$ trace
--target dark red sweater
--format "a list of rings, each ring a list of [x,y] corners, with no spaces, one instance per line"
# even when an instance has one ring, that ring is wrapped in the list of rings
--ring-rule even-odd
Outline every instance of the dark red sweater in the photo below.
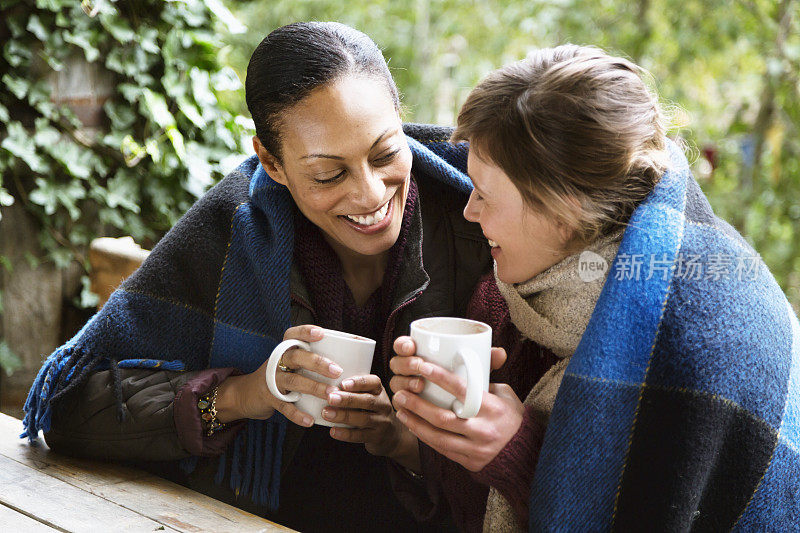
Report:
[[[460,465],[443,457],[425,445],[420,446],[424,470],[429,486],[438,484],[451,510],[452,517],[462,531],[482,531],[489,486],[494,487],[505,497],[522,523],[527,523],[529,494],[533,476],[546,427],[530,409],[526,409],[520,429],[493,461],[477,473],[470,472]],[[529,340],[523,338],[511,321],[507,305],[499,292],[492,274],[487,274],[479,283],[468,307],[468,317],[488,323],[493,329],[493,345],[505,348],[508,356],[505,366],[491,374],[491,382],[509,384],[520,399],[524,400],[535,384],[559,358],[548,350]]]

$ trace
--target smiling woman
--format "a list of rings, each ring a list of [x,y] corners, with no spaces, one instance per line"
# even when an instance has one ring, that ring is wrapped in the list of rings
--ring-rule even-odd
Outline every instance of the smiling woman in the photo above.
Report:
[[[345,276],[365,285],[365,290],[355,290],[367,296],[379,286],[385,267],[385,255],[399,235],[408,192],[412,159],[396,107],[384,82],[371,76],[353,75],[343,77],[314,91],[284,114],[280,158],[271,154],[255,136],[253,145],[260,160],[272,178],[288,188],[297,206],[306,218],[322,229],[325,240],[334,248],[342,261]]]
[[[479,226],[460,217],[469,189],[463,166],[465,150],[448,144],[449,129],[401,124],[397,91],[380,50],[365,34],[337,23],[298,23],[273,30],[254,51],[247,73],[246,98],[256,126],[255,154],[199,201],[154,249],[142,268],[129,278],[79,335],[48,358],[30,392],[25,422],[32,439],[41,428],[52,449],[78,455],[136,462],[200,491],[302,531],[446,531],[454,527],[448,510],[433,503],[415,474],[421,469],[418,440],[397,420],[387,393],[391,341],[417,318],[434,314],[463,317],[472,289],[492,263]],[[265,382],[266,357],[282,339],[321,340],[323,327],[378,340],[371,372],[329,387],[321,378],[337,379],[343,368],[327,358],[296,347],[282,355],[276,379],[278,389],[313,395],[328,402],[322,416],[345,427],[312,426],[312,416],[272,395]]]
[[[476,185],[463,215],[480,225],[492,248],[496,276],[485,279],[475,301],[493,311],[474,317],[491,322],[509,355],[502,381],[490,385],[477,416],[465,421],[427,401],[407,386],[418,373],[460,398],[466,393],[463,380],[447,369],[420,361],[411,338],[397,339],[398,354],[389,364],[398,375],[391,384],[398,416],[414,434],[441,454],[437,463],[450,505],[483,520],[483,531],[765,531],[794,528],[800,521],[800,385],[800,322],[773,277],[746,240],[713,212],[678,145],[667,138],[657,96],[648,89],[636,64],[593,47],[567,45],[535,51],[525,59],[491,72],[470,94],[460,112],[454,140],[469,140],[469,174]],[[466,496],[484,483],[493,487],[482,508]],[[473,472],[456,486],[448,483],[465,469]],[[543,345],[554,357],[537,351]]]

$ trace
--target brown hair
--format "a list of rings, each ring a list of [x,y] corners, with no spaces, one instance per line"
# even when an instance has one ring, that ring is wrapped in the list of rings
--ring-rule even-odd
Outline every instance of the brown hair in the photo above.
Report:
[[[638,204],[652,191],[667,165],[664,118],[656,97],[648,89],[641,76],[642,69],[624,58],[614,57],[595,47],[566,45],[536,51],[525,59],[493,71],[472,90],[460,111],[451,141],[469,141],[476,154],[491,161],[506,173],[529,205],[571,229],[573,237],[566,245],[569,250],[578,249],[623,227]]]

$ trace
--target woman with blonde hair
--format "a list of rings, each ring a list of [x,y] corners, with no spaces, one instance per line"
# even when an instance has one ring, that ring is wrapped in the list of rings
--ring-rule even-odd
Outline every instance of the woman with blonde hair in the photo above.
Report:
[[[423,475],[434,481],[454,512],[491,531],[530,530],[765,530],[799,523],[800,514],[800,329],[794,311],[757,253],[730,225],[715,216],[677,145],[666,137],[663,114],[635,64],[592,47],[568,45],[538,51],[526,59],[494,71],[473,90],[461,110],[452,140],[469,142],[468,170],[475,187],[463,215],[480,225],[492,249],[496,269],[472,300],[473,317],[489,321],[505,338],[494,337],[510,354],[504,369],[507,383],[492,383],[477,417],[464,420],[419,398],[419,375],[463,398],[464,384],[452,373],[416,358],[412,339],[402,336],[395,341],[393,400],[399,418],[423,443]],[[541,343],[555,358],[528,348]],[[488,493],[486,508],[469,504]],[[455,491],[446,480],[462,481]],[[508,319],[516,330],[508,335]]]

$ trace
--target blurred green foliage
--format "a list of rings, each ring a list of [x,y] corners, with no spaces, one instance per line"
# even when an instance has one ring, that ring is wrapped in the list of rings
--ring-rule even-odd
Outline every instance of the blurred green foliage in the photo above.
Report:
[[[673,134],[685,138],[697,178],[718,213],[737,227],[762,255],[795,306],[800,305],[800,35],[800,0],[511,0],[421,0],[348,3],[337,0],[225,0],[224,8],[220,0],[35,0],[0,0],[0,75],[4,89],[0,97],[0,205],[21,202],[42,221],[42,244],[60,266],[75,258],[99,229],[131,235],[147,247],[175,222],[194,200],[248,151],[246,136],[251,130],[240,85],[251,51],[271,29],[297,20],[337,20],[366,32],[383,48],[404,98],[405,120],[451,124],[470,88],[491,69],[523,57],[531,49],[565,43],[592,44],[631,58],[652,73],[654,85],[673,117]],[[52,103],[48,78],[77,56],[111,71],[114,92],[103,108],[108,127],[97,136],[87,136],[72,113]]]
[[[243,78],[250,52],[271,29],[298,20],[337,20],[367,32],[383,49],[405,101],[405,120],[451,124],[468,91],[490,70],[525,56],[532,49],[567,43],[592,44],[632,59],[651,72],[654,86],[672,117],[672,134],[684,137],[695,174],[717,213],[744,234],[764,259],[797,309],[800,305],[800,67],[800,0],[505,0],[414,0],[407,2],[376,0],[363,4],[326,0],[301,0],[274,2],[228,0],[227,5],[248,27],[248,32],[227,38],[226,60]]]
[[[42,223],[41,242],[50,259],[63,267],[73,260],[85,261],[84,247],[98,234],[129,235],[148,246],[160,237],[222,173],[220,163],[242,151],[241,135],[247,122],[220,107],[217,97],[227,91],[240,91],[241,85],[235,72],[218,61],[220,18],[231,15],[217,0],[139,0],[132,2],[53,0],[0,0],[0,75],[4,88],[0,98],[0,205],[19,202]],[[100,101],[103,120],[89,129],[76,117],[59,91],[79,83],[78,100]],[[105,89],[111,93],[107,100],[104,95],[80,97],[88,91]],[[76,71],[92,79],[76,81]]]

